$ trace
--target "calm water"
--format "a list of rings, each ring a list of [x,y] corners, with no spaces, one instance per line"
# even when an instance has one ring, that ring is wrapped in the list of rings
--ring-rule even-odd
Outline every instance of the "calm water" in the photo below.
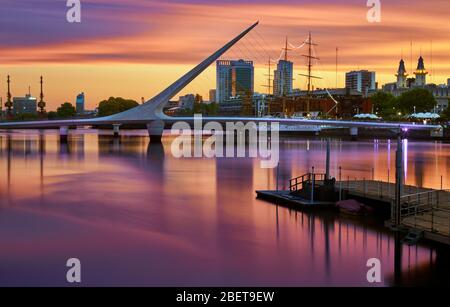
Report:
[[[383,285],[392,285],[394,277],[394,237],[375,221],[363,221],[323,213],[309,214],[292,211],[255,199],[255,189],[275,189],[276,170],[261,169],[258,159],[174,159],[170,153],[170,137],[164,138],[162,145],[150,145],[145,131],[126,132],[119,141],[93,130],[73,131],[68,145],[60,145],[56,131],[32,131],[0,132],[0,285],[66,285],[66,260],[73,257],[81,259],[83,285],[198,286],[310,286],[369,285],[366,280],[366,260],[375,257],[382,261]],[[332,171],[336,174],[339,166],[343,167],[343,177],[372,178],[372,167],[376,179],[387,180],[389,167],[393,178],[396,145],[386,140],[353,142],[334,140],[332,146]],[[405,142],[407,183],[439,188],[442,174],[444,187],[450,188],[450,144]],[[323,170],[326,145],[322,140],[290,139],[281,141],[280,182],[305,173],[313,166],[319,171]],[[436,274],[442,271],[439,266],[444,266],[448,271],[448,258],[435,248],[422,245],[412,247],[402,246],[402,280],[412,283],[441,282]]]

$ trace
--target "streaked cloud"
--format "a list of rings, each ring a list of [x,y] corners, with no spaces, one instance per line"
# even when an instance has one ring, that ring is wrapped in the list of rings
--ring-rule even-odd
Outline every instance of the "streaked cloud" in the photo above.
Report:
[[[170,1],[148,0],[82,0],[82,24],[68,24],[65,19],[65,1],[39,0],[3,0],[0,15],[0,35],[0,63],[8,66],[12,72],[16,66],[43,65],[116,65],[137,64],[182,66],[195,64],[219,47],[237,33],[256,20],[262,21],[258,28],[228,53],[227,57],[251,57],[262,70],[268,57],[277,57],[287,35],[293,44],[300,44],[310,30],[318,43],[317,52],[321,59],[321,68],[331,76],[335,63],[335,47],[339,47],[340,70],[363,68],[378,70],[380,84],[391,79],[403,49],[409,71],[410,64],[410,41],[413,41],[413,65],[421,51],[426,59],[426,65],[430,67],[430,47],[433,40],[433,65],[436,79],[441,83],[450,73],[450,26],[447,13],[450,6],[448,0],[418,0],[382,1],[382,22],[378,24],[369,24],[366,19],[367,8],[364,1],[344,1],[316,0],[301,1],[197,0],[174,0]],[[299,71],[304,63],[300,52],[292,52],[291,55]]]

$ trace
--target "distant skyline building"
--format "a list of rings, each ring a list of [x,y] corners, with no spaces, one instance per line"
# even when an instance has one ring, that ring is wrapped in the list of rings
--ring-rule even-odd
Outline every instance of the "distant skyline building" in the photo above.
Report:
[[[216,62],[216,102],[221,103],[230,100],[231,97],[244,96],[248,94],[253,96],[254,90],[254,70],[253,61],[241,60],[220,60]]]
[[[216,101],[216,89],[211,89],[209,92],[209,100],[211,103],[215,103]]]
[[[376,90],[376,73],[371,71],[365,70],[361,70],[357,71],[346,72],[346,89],[353,90],[359,92],[363,94],[363,96],[367,96],[371,92]]]
[[[195,95],[193,94],[186,94],[188,95],[181,96],[179,97],[179,101],[178,106],[185,109],[193,109],[195,102]]]
[[[397,79],[397,82],[388,83],[384,84],[382,90],[392,94],[396,97],[398,97],[414,88],[422,88],[428,90],[435,97],[437,104],[434,110],[429,111],[441,112],[447,108],[449,104],[450,94],[450,79],[447,80],[447,84],[435,85],[437,84],[427,84],[427,78],[428,72],[425,67],[423,56],[420,56],[417,63],[417,68],[414,72],[415,78],[407,78],[406,69],[405,71],[403,60],[400,61],[400,65],[396,75]]]
[[[31,94],[26,94],[25,97],[14,97],[13,100],[13,112],[15,115],[19,115],[28,114],[35,115],[37,112],[37,98],[31,96]]]
[[[77,94],[76,103],[76,111],[78,115],[84,114],[85,110],[85,96],[84,92],[83,92],[78,95]]]
[[[278,65],[277,63],[277,68],[274,72],[273,91],[274,96],[278,96],[277,97],[289,95],[293,92],[293,62],[285,60],[279,60]]]

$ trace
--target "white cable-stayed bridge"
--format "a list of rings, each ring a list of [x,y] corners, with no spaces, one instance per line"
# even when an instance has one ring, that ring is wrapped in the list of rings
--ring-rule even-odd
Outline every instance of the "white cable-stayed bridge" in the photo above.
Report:
[[[194,122],[195,117],[172,117],[165,114],[163,110],[167,103],[187,86],[204,71],[256,27],[260,22],[256,22],[226,44],[157,95],[141,105],[129,110],[110,116],[86,119],[52,120],[0,122],[0,129],[19,129],[32,128],[36,129],[51,128],[59,128],[61,135],[66,137],[68,132],[68,127],[76,126],[105,125],[112,125],[117,133],[120,125],[129,124],[143,124],[147,126],[149,134],[152,140],[160,140],[162,135],[165,123],[171,123],[179,121]],[[260,122],[271,123],[276,122],[281,124],[331,126],[353,128],[372,128],[400,130],[436,130],[441,129],[441,126],[435,125],[418,125],[407,123],[374,122],[362,121],[322,120],[299,119],[295,118],[243,117],[203,117],[202,120],[205,123],[212,121],[223,123],[228,122]]]

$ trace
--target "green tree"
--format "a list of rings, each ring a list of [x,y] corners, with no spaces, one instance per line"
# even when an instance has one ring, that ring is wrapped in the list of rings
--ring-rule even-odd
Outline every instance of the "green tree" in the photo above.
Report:
[[[60,118],[65,118],[74,117],[76,114],[76,109],[71,103],[67,102],[64,102],[57,110],[57,116]]]
[[[139,105],[136,101],[130,99],[126,99],[119,97],[111,97],[107,100],[104,100],[99,103],[98,112],[98,116],[107,116],[119,113],[135,107]]]
[[[27,121],[34,120],[38,119],[38,114],[25,113],[23,114],[18,114],[14,115],[14,116],[13,120],[22,121]]]
[[[439,115],[441,115],[441,119],[448,121],[450,121],[450,98],[449,100],[449,106]]]
[[[51,111],[49,112],[47,112],[47,116],[48,120],[53,120],[57,118],[58,116],[57,112]]]
[[[207,105],[206,106],[206,111],[207,115],[211,116],[215,116],[218,115],[219,111],[219,105],[216,103],[211,103]]]
[[[381,92],[383,91],[379,91],[370,97],[370,98],[373,105],[374,112],[379,116],[387,119],[395,116],[398,111],[396,111],[397,103],[396,99],[391,93]]]
[[[415,113],[424,112],[431,112],[436,105],[436,101],[433,95],[430,91],[421,88],[417,88],[404,93],[398,98],[398,104],[400,109],[403,114],[413,114],[415,109]]]
[[[204,108],[203,99],[201,95],[197,94],[196,93],[194,101],[193,110],[192,109],[193,114],[203,114],[204,112]]]

